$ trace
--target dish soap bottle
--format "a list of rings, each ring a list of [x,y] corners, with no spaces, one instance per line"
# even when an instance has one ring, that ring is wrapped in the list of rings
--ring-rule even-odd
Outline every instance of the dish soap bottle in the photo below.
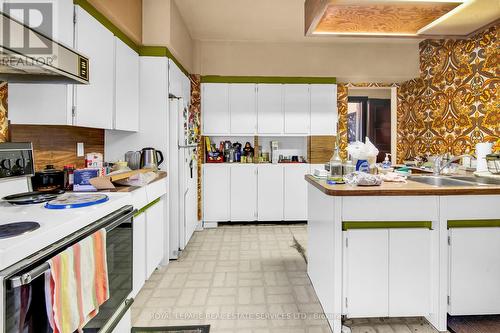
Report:
[[[387,169],[391,168],[392,163],[391,162],[389,158],[389,156],[390,156],[392,155],[388,153],[384,154],[386,155],[384,161],[382,163],[382,168]]]

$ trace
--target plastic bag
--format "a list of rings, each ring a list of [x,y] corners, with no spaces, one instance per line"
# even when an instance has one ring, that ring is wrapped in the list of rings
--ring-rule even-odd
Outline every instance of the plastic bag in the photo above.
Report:
[[[346,183],[351,185],[366,186],[378,186],[382,184],[383,182],[381,177],[377,175],[370,174],[362,172],[354,172],[344,176],[344,179]]]
[[[368,137],[365,138],[365,143],[357,141],[348,145],[347,150],[350,155],[355,165],[358,160],[367,160],[370,165],[376,163],[376,158],[379,152],[375,145],[370,141]]]

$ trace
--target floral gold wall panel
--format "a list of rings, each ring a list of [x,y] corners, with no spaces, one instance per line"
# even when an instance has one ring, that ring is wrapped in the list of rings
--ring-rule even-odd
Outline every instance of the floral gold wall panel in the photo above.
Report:
[[[198,172],[197,197],[198,197],[198,220],[202,220],[202,211],[201,207],[202,193],[202,173],[203,151],[203,141],[200,136],[201,130],[201,75],[190,75],[191,87],[191,91],[190,110],[195,116],[197,120],[198,128],[197,136],[200,143],[199,144],[197,152]]]
[[[468,151],[473,152],[476,143],[484,141],[496,141],[500,135],[500,104],[498,87],[500,80],[500,64],[499,23],[468,39],[462,40],[425,40],[420,45],[420,60],[421,78],[402,83],[399,94],[398,123],[398,157],[400,161],[417,155],[450,153],[457,156]]]
[[[8,126],[7,103],[7,83],[5,82],[0,82],[0,142],[4,142],[7,141],[8,137]]]

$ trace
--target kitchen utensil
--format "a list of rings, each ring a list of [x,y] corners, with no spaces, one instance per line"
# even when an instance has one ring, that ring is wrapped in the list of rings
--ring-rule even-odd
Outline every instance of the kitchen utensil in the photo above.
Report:
[[[156,170],[158,170],[159,165],[164,161],[164,158],[162,152],[153,148],[149,147],[141,149],[140,167],[143,168],[150,168]]]
[[[44,170],[35,173],[31,180],[33,189],[40,192],[53,191],[59,189],[63,189],[65,185],[65,176],[64,171],[55,169],[53,165],[47,165]]]
[[[486,155],[486,159],[488,170],[491,174],[497,175],[500,174],[500,153],[495,153],[497,154],[490,154]]]
[[[128,151],[125,155],[125,161],[127,162],[130,169],[135,170],[139,169],[140,167],[141,152],[139,151]]]
[[[103,203],[109,200],[108,196],[104,194],[87,194],[83,195],[71,194],[67,194],[56,199],[49,201],[45,204],[45,208],[50,209],[64,209],[79,208],[86,207],[98,204]]]

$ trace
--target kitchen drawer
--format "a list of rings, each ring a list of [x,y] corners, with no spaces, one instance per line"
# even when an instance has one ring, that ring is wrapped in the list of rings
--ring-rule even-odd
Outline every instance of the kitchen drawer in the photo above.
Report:
[[[391,204],[387,205],[387,197],[373,197],[375,196],[363,197],[354,196],[352,197],[342,197],[342,203],[343,221],[437,221],[439,217],[438,210],[439,201],[437,197],[433,196],[419,196],[391,197]]]
[[[150,202],[166,194],[167,190],[166,178],[162,179],[154,182],[147,185],[146,188],[147,198],[149,202]]]

